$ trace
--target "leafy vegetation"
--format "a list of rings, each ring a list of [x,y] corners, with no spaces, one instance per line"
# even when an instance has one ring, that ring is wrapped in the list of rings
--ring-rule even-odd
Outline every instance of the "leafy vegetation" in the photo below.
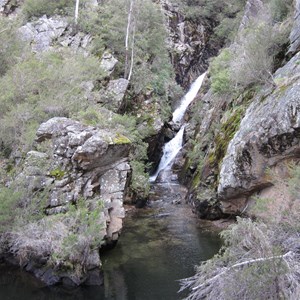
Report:
[[[0,188],[0,234],[4,232],[10,228],[12,223],[13,222],[16,215],[16,210],[19,204],[21,197],[21,193],[13,190],[13,189],[1,185]]]
[[[292,196],[291,201],[284,210],[280,210],[280,218],[273,217],[269,205],[272,199],[261,199],[254,210],[264,210],[269,209],[268,218],[259,218],[255,221],[248,218],[238,218],[237,222],[221,234],[224,241],[224,246],[218,255],[200,265],[197,269],[197,273],[194,277],[182,280],[182,288],[191,288],[191,292],[187,299],[228,299],[296,299],[300,293],[299,266],[299,215],[300,211],[299,198],[299,190],[295,184],[299,180],[300,168],[294,165],[290,170],[290,178],[285,180],[284,186],[288,185]]]
[[[71,0],[27,0],[24,2],[23,9],[24,14],[27,20],[28,19],[35,17],[40,17],[44,15],[51,16],[55,14],[60,14],[65,15],[70,14],[70,11],[74,12],[75,8],[75,1]]]
[[[89,209],[87,200],[79,199],[76,205],[70,205],[67,213],[63,215],[63,221],[60,215],[53,218],[57,221],[61,221],[69,226],[67,227],[72,229],[61,239],[61,243],[52,254],[51,263],[57,266],[73,270],[78,278],[84,273],[85,266],[89,263],[88,259],[91,252],[98,249],[103,241],[102,240],[104,236],[101,234],[106,226],[103,216],[103,211],[104,205],[102,201],[98,201],[97,205],[91,210]]]
[[[170,62],[167,50],[165,46],[166,34],[162,13],[158,5],[149,0],[143,1],[139,0],[134,2],[132,21],[130,25],[131,30],[129,40],[130,49],[126,50],[125,44],[126,34],[126,29],[128,25],[128,16],[131,2],[128,0],[113,0],[105,1],[96,11],[87,10],[82,12],[78,25],[82,30],[93,34],[94,38],[94,45],[93,54],[101,56],[105,49],[109,48],[119,60],[116,75],[122,77],[127,77],[128,74],[127,65],[132,63],[132,76],[131,81],[133,95],[144,94],[151,95],[152,99],[160,103],[167,104],[172,94],[170,89],[176,87],[174,71]],[[130,61],[126,63],[127,51],[130,51]]]
[[[220,43],[227,43],[233,40],[239,26],[240,22],[243,12],[246,0],[241,0],[233,1],[227,0],[223,1],[213,0],[184,0],[182,1],[176,1],[186,17],[195,21],[199,21],[204,23],[208,23],[213,26],[214,33],[212,38],[216,40]]]
[[[228,48],[223,49],[218,56],[212,61],[210,70],[211,70],[212,89],[214,93],[223,94],[237,94],[247,87],[257,84],[273,84],[271,75],[273,71],[276,56],[288,41],[289,29],[289,21],[282,26],[278,24],[279,20],[274,15],[273,0],[266,10],[261,11],[259,16],[256,17],[255,20],[250,20],[248,25],[240,31],[233,44]],[[281,13],[282,18],[286,18],[288,15],[287,11]],[[284,3],[284,7],[288,10],[288,5]]]
[[[86,109],[89,103],[85,99],[85,91],[82,85],[83,82],[92,80],[96,81],[103,76],[103,71],[100,69],[98,59],[94,57],[85,58],[81,55],[66,51],[59,53],[48,53],[42,54],[38,57],[30,54],[22,61],[12,66],[0,80],[0,88],[3,92],[0,97],[1,112],[0,114],[2,121],[0,125],[0,139],[2,146],[8,153],[14,148],[25,152],[30,148],[37,128],[40,123],[54,116],[62,116],[69,117],[82,110]]]
[[[18,25],[18,22],[11,20],[0,15],[0,72],[0,76],[3,76],[11,66],[17,63],[25,49],[26,52],[26,46],[18,37],[15,29]]]

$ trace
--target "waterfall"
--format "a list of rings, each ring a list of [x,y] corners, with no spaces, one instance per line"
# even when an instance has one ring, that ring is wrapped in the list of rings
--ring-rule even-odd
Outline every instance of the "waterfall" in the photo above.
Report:
[[[182,147],[184,131],[186,124],[183,124],[180,129],[177,133],[174,138],[164,145],[163,151],[163,155],[160,162],[156,172],[150,178],[150,182],[154,182],[161,171],[166,169],[166,168],[171,166],[171,163],[174,159]],[[179,106],[173,113],[173,117],[172,121],[175,123],[177,122],[181,122],[186,111],[190,103],[193,101],[202,85],[203,81],[205,77],[206,73],[201,74],[191,86],[189,90],[184,97],[183,97]]]
[[[173,113],[173,122],[181,122],[182,119],[190,103],[193,101],[202,85],[203,81],[205,77],[206,73],[204,73],[198,77],[191,86],[189,90],[185,96],[183,97],[179,106]]]

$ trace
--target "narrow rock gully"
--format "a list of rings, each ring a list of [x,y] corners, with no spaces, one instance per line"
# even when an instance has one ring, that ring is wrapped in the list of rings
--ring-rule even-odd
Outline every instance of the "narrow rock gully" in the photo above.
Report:
[[[126,218],[122,234],[115,248],[106,252],[101,255],[104,273],[104,287],[81,287],[69,289],[62,287],[43,287],[30,275],[10,267],[0,267],[0,299],[29,300],[51,299],[60,300],[82,300],[87,299],[96,300],[174,300],[184,298],[185,294],[178,294],[179,286],[178,280],[194,275],[194,266],[211,257],[220,250],[221,242],[217,233],[207,229],[207,224],[199,219],[192,213],[191,208],[185,202],[186,188],[179,184],[176,177],[172,172],[172,161],[182,147],[183,135],[185,125],[183,124],[174,139],[164,146],[164,153],[157,172],[151,178],[151,195],[147,207],[129,211]],[[180,107],[173,113],[173,121],[180,122],[187,107],[196,95],[204,78],[205,74],[198,78],[182,101]]]
[[[147,300],[171,300],[184,298],[183,294],[178,295],[179,284],[178,280],[193,275],[194,271],[194,266],[214,255],[220,249],[220,241],[217,234],[207,230],[205,222],[201,221],[192,213],[191,208],[184,201],[187,191],[185,187],[179,184],[176,175],[172,173],[172,162],[182,147],[185,125],[181,122],[188,106],[195,97],[202,84],[205,74],[202,74],[195,82],[182,100],[180,106],[173,112],[173,122],[181,124],[181,128],[173,139],[164,146],[163,155],[157,170],[150,180],[152,184],[149,202],[147,208],[139,209],[131,214],[126,219],[123,233],[116,248],[111,251],[104,257],[105,289],[106,299]]]

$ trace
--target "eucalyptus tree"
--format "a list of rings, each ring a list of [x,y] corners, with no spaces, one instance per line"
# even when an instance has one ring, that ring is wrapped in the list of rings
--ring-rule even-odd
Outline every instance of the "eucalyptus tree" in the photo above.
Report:
[[[75,7],[75,14],[74,17],[75,23],[76,25],[78,21],[79,7],[79,0],[76,0]]]

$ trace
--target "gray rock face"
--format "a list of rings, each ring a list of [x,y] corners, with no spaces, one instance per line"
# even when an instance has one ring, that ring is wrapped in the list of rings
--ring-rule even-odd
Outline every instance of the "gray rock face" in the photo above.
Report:
[[[51,270],[47,262],[53,253],[62,247],[69,235],[73,233],[74,227],[79,221],[84,223],[76,229],[82,244],[88,243],[89,239],[94,239],[101,241],[98,247],[117,242],[122,226],[122,221],[125,215],[123,201],[129,179],[130,167],[128,163],[128,158],[130,147],[129,141],[121,140],[117,134],[90,126],[86,126],[76,121],[66,118],[53,118],[40,125],[37,134],[38,151],[30,151],[27,155],[23,170],[16,179],[16,183],[26,189],[29,199],[33,194],[38,195],[46,193],[46,200],[42,208],[45,213],[44,218],[37,223],[30,224],[10,239],[12,253],[18,258],[24,249],[30,252],[30,258],[27,263],[27,269],[43,280],[48,284],[52,284],[60,282],[67,282],[78,285],[84,283],[92,284],[101,283],[100,269],[101,263],[98,250],[90,251],[79,259],[84,259],[85,275],[79,278],[71,272],[67,272],[57,266],[50,273],[43,270]],[[84,220],[77,219],[79,215],[70,215],[64,216],[70,209],[82,204],[82,200],[87,208],[98,217],[92,222],[100,225],[100,229],[91,236],[86,236]],[[55,221],[57,233],[52,233]],[[48,237],[53,236],[55,243]],[[35,237],[38,232],[39,240]],[[34,234],[31,229],[35,227]],[[68,259],[72,260],[72,255]]]
[[[102,57],[101,60],[100,64],[103,70],[106,71],[108,75],[111,75],[115,67],[118,62],[118,61],[111,53],[107,52],[105,52]]]
[[[34,52],[42,52],[50,50],[55,44],[65,47],[68,47],[75,51],[82,50],[85,54],[85,51],[89,45],[92,39],[90,35],[87,35],[81,32],[76,33],[75,35],[71,33],[71,30],[69,30],[67,19],[59,16],[54,16],[49,18],[45,15],[36,21],[30,22],[20,28],[19,31],[22,39],[30,43]]]
[[[0,12],[3,12],[4,10],[5,5],[10,1],[8,0],[0,0]]]
[[[114,112],[118,112],[122,106],[125,94],[126,93],[129,82],[129,81],[123,78],[118,78],[120,79],[112,80],[110,81],[103,96],[101,94],[101,98],[100,102],[105,104],[106,107],[114,111]]]
[[[264,7],[264,5],[262,1],[260,0],[248,0],[246,4],[244,14],[240,25],[239,30],[241,30],[247,27],[249,23],[253,18],[257,17]]]
[[[271,184],[270,179],[267,175],[267,170],[275,167],[278,163],[292,159],[298,160],[300,149],[300,95],[299,74],[300,68],[298,63],[299,57],[298,53],[293,59],[275,73],[274,79],[278,86],[274,90],[259,97],[252,103],[248,109],[244,118],[241,123],[240,128],[231,141],[228,147],[227,152],[222,164],[218,189],[219,196],[223,201],[225,210],[231,210],[230,203],[234,203],[235,209],[241,199],[243,203],[247,197],[257,190],[263,189]]]
[[[36,21],[28,23],[20,28],[19,31],[21,35],[22,39],[31,43],[33,51],[38,52],[48,51],[52,44],[53,40],[59,38],[67,28],[68,24],[66,20],[65,20],[60,17],[52,17],[48,19],[46,15]]]
[[[168,31],[168,46],[170,49],[171,60],[175,70],[177,82],[186,88],[202,73],[207,69],[207,59],[212,56],[217,54],[218,46],[213,44],[213,42],[209,40],[209,36],[208,32],[212,29],[208,24],[197,23],[187,19],[179,12],[178,5],[171,3],[174,1],[164,0],[160,0],[161,5],[166,18],[166,27]]]
[[[293,27],[290,36],[290,45],[291,43],[289,50],[290,53],[294,53],[299,50],[300,42],[300,0],[296,0],[295,3],[295,10]]]

